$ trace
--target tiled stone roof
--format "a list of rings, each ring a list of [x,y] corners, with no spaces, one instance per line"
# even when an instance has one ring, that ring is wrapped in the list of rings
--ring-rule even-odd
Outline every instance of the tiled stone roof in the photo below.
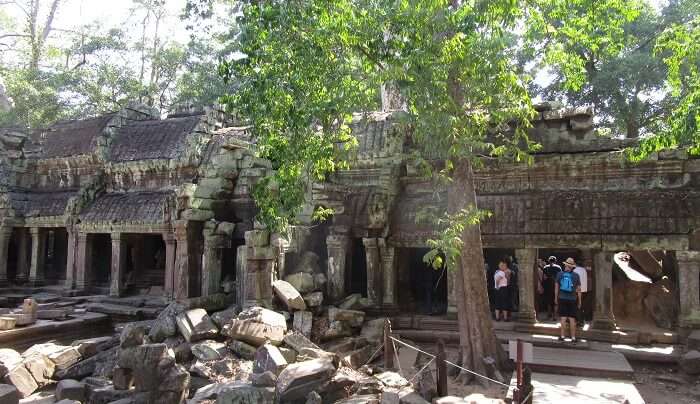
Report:
[[[108,193],[99,197],[82,212],[79,216],[82,222],[121,222],[144,223],[162,223],[167,222],[168,200],[174,197],[174,193],[170,191],[154,191],[152,192],[140,192]]]
[[[77,190],[69,190],[65,191],[20,192],[14,191],[9,192],[10,202],[15,211],[18,216],[29,217],[61,216],[65,213],[65,209],[69,199],[77,193]]]
[[[61,122],[55,124],[47,129],[44,133],[40,148],[34,157],[39,158],[57,158],[89,154],[95,151],[97,144],[97,140],[104,129],[109,122],[114,116],[114,114],[108,114],[91,119]]]
[[[114,162],[120,162],[155,159],[174,159],[183,153],[186,147],[186,136],[193,131],[198,123],[202,120],[202,115],[172,118],[160,120],[135,121],[125,125],[120,128],[111,145],[110,160]]]

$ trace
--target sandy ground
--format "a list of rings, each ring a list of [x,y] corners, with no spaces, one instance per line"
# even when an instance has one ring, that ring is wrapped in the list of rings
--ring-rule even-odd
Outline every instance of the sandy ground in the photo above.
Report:
[[[678,371],[677,366],[673,365],[665,365],[636,362],[630,362],[635,371],[635,386],[645,400],[647,404],[681,404],[700,403],[700,379],[696,377],[692,377]]]

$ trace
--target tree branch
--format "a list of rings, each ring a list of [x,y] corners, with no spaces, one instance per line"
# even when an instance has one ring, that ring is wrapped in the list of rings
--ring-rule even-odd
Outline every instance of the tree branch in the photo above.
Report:
[[[42,42],[46,40],[51,30],[51,26],[56,12],[60,2],[60,0],[54,0],[51,6],[51,8],[48,16],[47,17],[43,30],[42,34],[42,38],[41,40]]]

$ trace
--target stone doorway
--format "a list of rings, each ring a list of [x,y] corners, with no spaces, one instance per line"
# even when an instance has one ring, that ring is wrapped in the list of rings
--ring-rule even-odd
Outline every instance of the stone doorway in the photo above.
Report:
[[[429,248],[399,248],[397,252],[399,277],[398,296],[400,311],[430,315],[442,315],[447,312],[448,298],[448,274],[446,269],[435,269],[422,260]]]
[[[44,239],[46,244],[44,249],[45,253],[44,268],[45,283],[48,285],[61,285],[65,282],[66,276],[66,271],[68,248],[68,234],[65,228],[50,228],[46,230],[46,235]]]
[[[356,293],[360,293],[363,297],[367,297],[367,269],[366,252],[361,238],[354,238],[352,242],[350,259],[348,265],[345,267],[350,270],[346,270],[346,279],[345,281],[348,286],[347,290],[349,294]]]
[[[145,294],[162,295],[164,292],[166,260],[166,248],[165,243],[161,234],[126,234],[124,240],[126,248],[126,259],[124,271],[124,294],[128,295]]]
[[[91,250],[92,254],[90,262],[92,267],[87,269],[90,273],[90,284],[91,288],[100,293],[107,294],[109,291],[111,275],[112,244],[110,234],[105,234],[99,233],[97,234],[90,234],[88,242],[91,243]]]

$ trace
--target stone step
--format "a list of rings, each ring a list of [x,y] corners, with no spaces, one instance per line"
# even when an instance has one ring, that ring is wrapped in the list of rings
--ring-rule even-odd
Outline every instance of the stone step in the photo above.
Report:
[[[126,305],[103,303],[89,303],[86,307],[88,311],[98,313],[109,314],[107,315],[114,316],[125,317],[137,319],[147,319],[156,318],[158,314],[161,310],[159,308],[145,307],[137,307]]]

